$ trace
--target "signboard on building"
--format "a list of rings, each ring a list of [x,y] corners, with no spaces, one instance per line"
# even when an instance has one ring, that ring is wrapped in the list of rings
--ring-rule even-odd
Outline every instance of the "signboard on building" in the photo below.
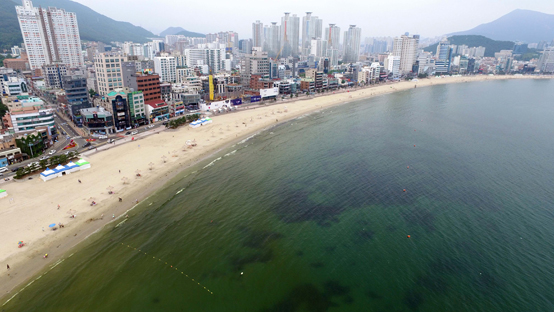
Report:
[[[241,105],[242,103],[242,99],[240,98],[236,98],[238,99],[232,99],[231,102],[233,105]]]
[[[250,98],[250,102],[257,102],[261,100],[261,96],[259,95],[255,95],[257,96],[253,96]]]
[[[260,94],[261,98],[274,97],[276,97],[279,93],[279,87],[273,87],[275,88],[261,89],[260,90]]]

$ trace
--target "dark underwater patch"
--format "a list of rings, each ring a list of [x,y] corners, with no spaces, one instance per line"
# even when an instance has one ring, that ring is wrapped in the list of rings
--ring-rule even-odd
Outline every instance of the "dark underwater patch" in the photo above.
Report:
[[[412,311],[418,311],[418,310],[423,303],[424,301],[423,295],[418,291],[414,289],[408,291],[405,295],[403,299],[404,304]]]
[[[320,268],[324,267],[324,263],[322,262],[312,262],[314,263],[310,263],[310,266],[313,268]]]
[[[241,270],[248,264],[260,262],[261,263],[266,263],[273,259],[273,253],[271,249],[265,249],[267,250],[258,251],[252,254],[231,257],[230,261],[235,271]]]

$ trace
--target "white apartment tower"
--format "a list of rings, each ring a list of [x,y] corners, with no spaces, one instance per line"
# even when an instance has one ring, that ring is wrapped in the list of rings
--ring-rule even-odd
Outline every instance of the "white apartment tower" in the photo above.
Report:
[[[345,32],[344,37],[344,54],[343,58],[344,62],[348,62],[351,63],[359,61],[361,38],[361,29],[355,25],[350,25],[349,29]]]
[[[324,41],[325,39],[328,43],[328,47],[330,48],[339,49],[340,47],[340,27],[339,27],[334,24],[329,24],[329,28],[325,28],[325,36]]]
[[[155,73],[159,74],[161,82],[167,82],[176,83],[176,62],[175,57],[171,56],[161,56],[159,57],[154,57],[154,69]]]
[[[281,22],[280,41],[282,51],[280,56],[284,57],[291,56],[291,55],[295,56],[299,54],[299,18],[295,14],[291,16],[290,13],[286,12],[284,17],[281,18]]]
[[[60,62],[74,68],[79,67],[84,65],[83,55],[81,53],[81,44],[77,20],[75,13],[65,12],[65,10],[52,7],[45,9],[33,7],[32,0],[22,0],[22,6],[16,6],[16,10],[31,69],[39,69],[44,65],[48,65],[54,62]]]
[[[416,61],[417,57],[417,50],[419,42],[419,35],[413,35],[411,38],[407,35],[403,35],[400,37],[394,38],[393,49],[392,56],[400,56],[400,64],[399,69],[401,75],[411,72],[412,68]]]
[[[306,16],[303,17],[302,22],[302,54],[306,55],[310,54],[310,47],[312,39],[322,38],[322,20],[315,16],[311,16],[312,12],[306,12]]]

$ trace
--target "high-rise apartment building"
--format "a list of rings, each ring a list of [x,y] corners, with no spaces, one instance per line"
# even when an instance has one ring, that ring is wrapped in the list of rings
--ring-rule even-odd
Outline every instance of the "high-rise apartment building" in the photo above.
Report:
[[[259,20],[252,24],[252,43],[253,47],[262,47],[263,45],[264,29],[263,22],[262,24]]]
[[[393,49],[392,56],[400,56],[400,68],[399,66],[400,75],[408,73],[412,71],[412,68],[415,63],[417,59],[417,49],[419,42],[419,35],[414,35],[411,37],[407,35],[401,35],[403,36],[394,38]]]
[[[325,40],[322,35],[322,20],[315,16],[311,16],[311,12],[306,12],[306,16],[303,17],[302,22],[302,54],[306,55],[310,54],[311,44],[311,40],[321,38]]]
[[[56,89],[61,89],[63,85],[63,77],[68,75],[68,67],[64,64],[58,63],[54,63],[49,65],[42,65],[42,74],[44,78],[45,84],[47,88]]]
[[[344,62],[356,62],[359,60],[361,40],[361,29],[355,25],[350,25],[348,30],[344,33],[344,54],[343,58]]]
[[[310,43],[310,50],[308,54],[313,55],[317,57],[321,57],[326,56],[327,48],[327,42],[326,40],[322,40],[318,38],[319,39],[312,39]]]
[[[29,60],[30,69],[39,69],[44,65],[48,65],[54,62],[60,62],[74,68],[79,67],[84,65],[83,55],[81,53],[81,44],[77,19],[75,13],[65,12],[65,10],[52,7],[46,9],[33,7],[32,0],[22,0],[22,6],[16,6],[16,11]]]
[[[105,96],[115,89],[123,87],[122,70],[122,63],[127,61],[127,57],[120,53],[108,52],[95,54],[94,63],[98,87],[99,94]]]
[[[545,48],[540,57],[539,60],[537,67],[538,70],[543,73],[553,73],[554,71],[554,47],[547,47],[549,48]]]
[[[281,54],[282,57],[293,56],[297,56],[299,53],[299,24],[300,19],[294,13],[291,17],[290,13],[286,12],[284,17],[281,18],[280,41],[282,53]]]
[[[340,48],[340,27],[339,27],[334,24],[329,24],[329,28],[325,28],[325,37],[324,39],[328,42],[328,46],[331,50],[331,48],[338,49]]]
[[[274,57],[276,56],[280,49],[279,38],[279,27],[276,22],[272,22],[270,26],[266,35],[267,35],[267,42],[268,52],[269,56]]]
[[[172,83],[176,82],[176,62],[175,57],[171,56],[162,56],[158,57],[154,57],[154,69],[155,73],[159,74],[161,82],[172,82]]]

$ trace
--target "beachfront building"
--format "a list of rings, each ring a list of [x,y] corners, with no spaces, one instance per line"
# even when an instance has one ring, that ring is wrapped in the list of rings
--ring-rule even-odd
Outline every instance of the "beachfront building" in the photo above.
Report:
[[[16,6],[16,11],[30,66],[31,70],[40,69],[43,65],[47,65],[58,61],[73,68],[83,66],[84,62],[83,56],[81,52],[81,44],[78,24],[76,15],[77,14],[53,7],[46,9],[34,7],[31,0],[22,0],[22,6]]]
[[[32,132],[41,127],[47,127],[49,128],[54,126],[54,113],[52,109],[41,109],[34,107],[23,107],[10,111],[11,121],[15,133],[27,133]]]
[[[414,64],[416,63],[417,57],[417,49],[419,44],[419,40],[420,36],[418,35],[408,36],[407,34],[400,37],[394,38],[392,56],[398,56],[400,61],[399,68],[399,75],[405,75],[408,73],[412,72]]]
[[[361,29],[355,25],[350,25],[348,30],[344,34],[343,43],[344,52],[343,61],[345,63],[351,63],[358,62],[360,53],[361,35]]]
[[[541,55],[536,69],[542,73],[553,73],[554,71],[554,47],[548,47],[543,51]]]
[[[113,126],[113,115],[108,111],[102,107],[93,107],[80,110],[83,117],[83,125],[86,130],[91,134],[103,134],[114,133]]]
[[[127,93],[127,102],[129,106],[129,110],[130,114],[131,122],[132,125],[144,125],[148,123],[147,114],[145,105],[144,98],[142,91],[133,91]]]
[[[251,75],[260,75],[265,77],[269,77],[270,68],[270,64],[268,54],[267,52],[263,52],[259,50],[253,50],[252,54],[246,55],[241,60],[241,81],[244,87],[250,84]]]
[[[148,119],[151,123],[163,120],[165,120],[169,119],[170,115],[169,106],[168,104],[161,100],[156,100],[158,101],[150,101],[146,102],[146,106],[147,116]]]
[[[445,74],[450,72],[453,50],[448,40],[446,38],[439,42],[437,46],[435,66],[435,74]]]

